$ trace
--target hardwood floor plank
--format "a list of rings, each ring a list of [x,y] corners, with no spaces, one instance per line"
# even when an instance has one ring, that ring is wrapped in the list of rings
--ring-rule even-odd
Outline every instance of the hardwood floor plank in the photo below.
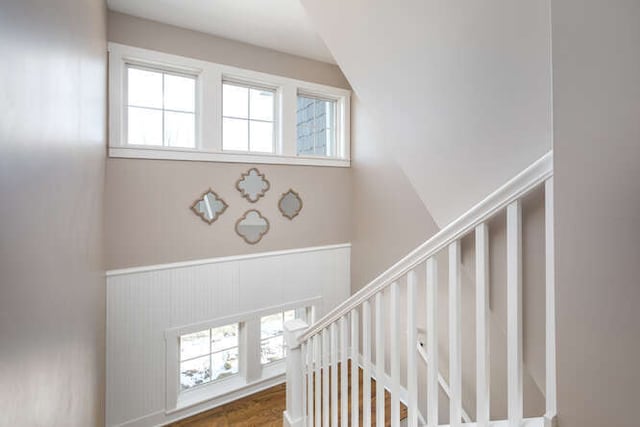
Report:
[[[174,427],[281,427],[283,422],[282,415],[286,405],[286,387],[284,383],[260,392],[168,425]],[[391,426],[390,393],[385,390],[385,426]],[[360,368],[358,379],[359,383],[360,425],[362,426],[362,385],[363,377],[362,372]],[[372,400],[372,424],[375,425],[375,380],[371,380]],[[401,420],[407,417],[407,407],[401,403]],[[348,418],[353,410],[351,400],[348,395]],[[348,377],[351,385],[351,370],[348,368]],[[338,368],[338,383],[340,380],[341,370]],[[338,406],[343,397],[339,394]],[[352,391],[349,387],[349,396]]]

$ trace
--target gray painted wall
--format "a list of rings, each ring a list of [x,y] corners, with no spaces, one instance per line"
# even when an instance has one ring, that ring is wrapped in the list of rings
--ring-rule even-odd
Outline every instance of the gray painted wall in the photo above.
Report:
[[[348,242],[350,238],[351,200],[351,172],[348,168],[218,163],[211,162],[165,161],[109,158],[107,162],[106,185],[106,268],[111,269],[214,257]],[[298,57],[193,31],[117,13],[109,12],[108,37],[111,41],[314,82],[349,88],[348,83],[337,66]],[[247,209],[258,209],[269,219],[271,228],[257,245],[246,244],[234,231],[235,223]],[[219,220],[208,226],[190,210],[191,203],[211,186],[230,206]],[[256,204],[248,203],[235,188],[236,180],[251,167],[257,167],[270,180],[271,188]],[[300,193],[304,205],[300,215],[291,221],[282,216],[277,207],[278,200],[290,187]]]
[[[603,426],[632,427],[638,425],[640,338],[640,280],[638,275],[640,239],[640,74],[640,2],[633,0],[600,1],[596,0],[552,0],[554,87],[554,132],[557,278],[558,306],[558,365],[559,425],[566,427],[592,427]]]
[[[104,2],[99,0],[6,0],[0,8],[0,54],[3,64],[0,68],[0,326],[0,426],[84,427],[104,424],[105,284],[102,257],[102,231],[106,122],[106,12]]]

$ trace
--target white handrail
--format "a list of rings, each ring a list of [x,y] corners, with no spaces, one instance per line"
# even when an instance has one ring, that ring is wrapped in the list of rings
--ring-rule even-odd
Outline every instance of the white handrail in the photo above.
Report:
[[[453,242],[470,232],[478,225],[487,220],[496,213],[524,195],[553,175],[552,150],[542,157],[470,209],[411,252],[364,287],[324,316],[299,337],[300,342],[306,341],[381,291],[394,282]]]

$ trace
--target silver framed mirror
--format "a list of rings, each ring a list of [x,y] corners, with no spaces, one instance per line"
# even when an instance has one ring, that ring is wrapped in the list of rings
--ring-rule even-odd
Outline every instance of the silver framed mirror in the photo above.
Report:
[[[235,230],[238,235],[243,238],[246,243],[251,244],[257,244],[269,230],[270,226],[269,222],[258,210],[252,209],[245,212],[245,213],[241,218],[236,221]]]
[[[300,212],[302,210],[303,204],[302,200],[297,192],[290,188],[286,193],[283,193],[278,203],[278,207],[283,216],[291,220],[297,216]]]
[[[229,205],[210,188],[210,189],[203,193],[201,197],[192,204],[191,209],[195,214],[199,216],[202,220],[210,225],[218,219],[220,215],[222,215]]]
[[[247,172],[242,174],[240,178],[236,183],[236,187],[243,197],[252,203],[256,203],[270,188],[270,184],[263,173],[262,175],[257,168],[250,168]]]

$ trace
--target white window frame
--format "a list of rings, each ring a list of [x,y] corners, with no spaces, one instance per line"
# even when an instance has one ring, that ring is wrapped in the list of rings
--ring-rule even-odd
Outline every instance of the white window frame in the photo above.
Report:
[[[222,317],[185,326],[172,328],[165,330],[166,351],[165,356],[166,377],[165,414],[171,414],[205,401],[216,398],[280,378],[284,381],[286,358],[263,365],[260,362],[261,337],[260,332],[260,318],[269,314],[291,310],[305,310],[305,315],[311,323],[315,321],[315,312],[322,303],[322,297],[314,297],[285,304],[231,316]],[[233,323],[238,323],[239,327],[238,346],[238,373],[185,390],[180,390],[180,336]]]
[[[278,141],[280,137],[279,132],[280,125],[279,122],[279,96],[277,87],[261,85],[254,83],[231,78],[226,78],[223,76],[222,84],[226,83],[240,87],[245,87],[249,89],[270,91],[274,93],[273,118],[272,125],[273,123],[272,148],[272,153],[263,153],[250,151],[251,143],[251,132],[248,133],[248,151],[241,151],[224,149],[224,137],[222,137],[222,149],[223,153],[244,154],[256,154],[260,155],[264,154],[269,155],[277,154],[279,151],[279,146]],[[249,126],[251,121],[258,121],[267,122],[263,120],[252,119],[248,116],[247,121]],[[229,116],[224,116],[224,110],[222,110],[222,121],[226,118],[234,118]],[[224,133],[224,124],[222,123],[221,131]],[[250,115],[250,98],[249,100],[249,113]],[[221,103],[223,100],[221,96]]]
[[[109,43],[109,157],[130,158],[273,164],[280,164],[343,167],[350,167],[350,101],[351,91],[344,89],[194,59],[115,43]],[[130,64],[196,76],[196,149],[158,146],[133,146],[126,144],[126,66]],[[275,88],[276,92],[274,153],[226,152],[222,150],[222,85],[223,79],[261,87]],[[331,157],[297,155],[297,99],[298,93],[336,101],[336,154]]]

